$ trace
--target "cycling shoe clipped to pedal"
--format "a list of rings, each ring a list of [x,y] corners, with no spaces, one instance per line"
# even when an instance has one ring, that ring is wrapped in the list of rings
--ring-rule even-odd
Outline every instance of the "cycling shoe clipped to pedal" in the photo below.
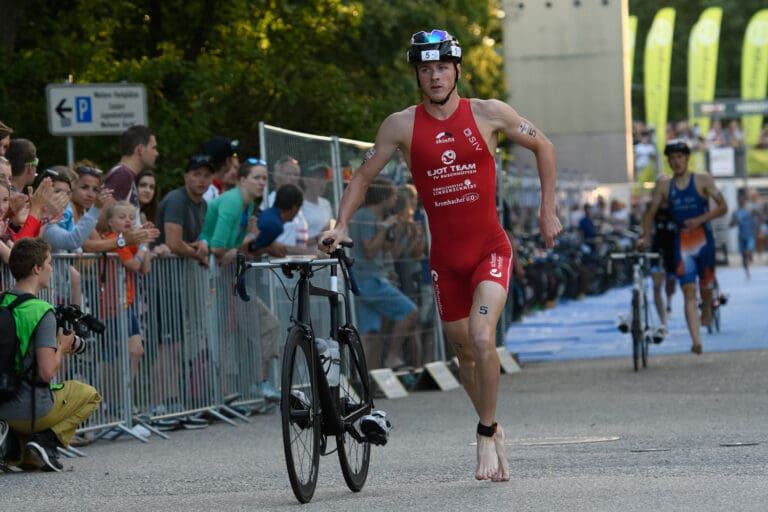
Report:
[[[303,392],[299,390],[291,390],[289,401],[292,414],[292,417],[295,413],[298,417],[292,420],[301,430],[308,428],[311,424],[310,417],[312,404],[311,403]],[[296,412],[302,412],[306,413],[306,417],[300,416]]]
[[[389,435],[392,425],[386,417],[386,412],[381,410],[374,410],[370,414],[366,415],[361,418],[360,427],[362,433],[366,436],[367,440],[376,445],[383,446],[387,443]]]

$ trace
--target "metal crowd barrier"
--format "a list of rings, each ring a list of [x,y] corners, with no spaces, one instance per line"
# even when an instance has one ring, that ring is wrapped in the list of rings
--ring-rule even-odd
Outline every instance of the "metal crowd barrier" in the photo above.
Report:
[[[72,303],[72,278],[78,275],[82,291],[82,310],[102,321],[107,328],[102,335],[89,334],[85,353],[67,357],[58,380],[78,380],[94,386],[102,395],[102,405],[77,432],[101,437],[112,431],[146,442],[145,438],[134,433],[132,426],[142,424],[158,435],[167,436],[151,426],[154,420],[175,418],[203,413],[234,425],[233,418],[248,422],[244,408],[260,408],[266,403],[255,385],[263,380],[259,316],[267,308],[256,301],[245,303],[233,296],[233,272],[231,268],[215,266],[207,270],[194,261],[173,256],[153,259],[151,271],[145,275],[135,274],[135,301],[129,308],[126,304],[126,274],[116,255],[53,255],[54,270],[49,288],[41,293],[41,298],[57,305]],[[128,345],[130,311],[135,313],[141,329],[144,352],[133,375]],[[11,289],[13,281],[7,265],[0,265],[0,279],[5,289]],[[249,283],[249,289],[256,289],[259,283]],[[277,332],[281,339],[285,332]]]
[[[152,425],[157,421],[203,414],[236,425],[237,420],[248,422],[248,412],[270,410],[262,392],[261,382],[269,378],[275,388],[279,387],[279,361],[292,314],[292,297],[296,278],[290,279],[264,271],[246,273],[247,288],[252,297],[251,302],[243,302],[234,295],[234,268],[213,263],[207,269],[190,259],[173,256],[152,259],[151,271],[147,275],[134,274],[135,296],[132,306],[126,306],[126,272],[115,254],[54,254],[54,270],[49,288],[41,293],[41,297],[55,305],[68,304],[78,301],[74,289],[80,289],[82,310],[105,323],[106,329],[103,335],[89,334],[85,353],[68,357],[59,376],[60,380],[79,380],[94,386],[102,394],[102,405],[78,431],[96,438],[127,434],[141,441],[147,440],[132,429],[138,423],[160,437],[167,436]],[[314,330],[321,336],[329,335],[328,299],[313,297],[311,303]],[[137,318],[143,341],[143,354],[131,356],[128,343],[131,313]],[[434,305],[429,301],[420,323],[412,335],[421,338],[421,329],[434,324]],[[0,265],[0,284],[9,289],[13,281],[6,265]],[[328,286],[329,270],[317,270],[313,280],[320,286]],[[426,344],[425,361],[439,360],[439,348]],[[431,299],[431,286],[416,292]],[[263,333],[269,333],[269,340],[262,339]]]

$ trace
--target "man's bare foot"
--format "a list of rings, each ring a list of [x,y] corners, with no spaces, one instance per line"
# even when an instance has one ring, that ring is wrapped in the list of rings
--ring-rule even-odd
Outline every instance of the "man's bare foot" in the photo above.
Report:
[[[494,479],[499,469],[499,458],[496,450],[494,436],[490,437],[485,436],[476,433],[477,443],[477,467],[475,477],[478,480],[490,480]]]
[[[696,354],[701,354],[703,350],[702,349],[702,345],[700,344],[693,344],[690,351]]]
[[[497,430],[493,437],[496,452],[498,460],[498,469],[492,480],[495,482],[502,482],[509,481],[510,477],[510,472],[505,453],[505,434],[503,429],[501,426],[497,426]]]

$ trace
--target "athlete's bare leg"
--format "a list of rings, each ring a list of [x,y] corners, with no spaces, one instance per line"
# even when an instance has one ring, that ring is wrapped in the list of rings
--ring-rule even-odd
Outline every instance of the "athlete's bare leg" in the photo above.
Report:
[[[695,282],[690,284],[680,285],[684,296],[685,312],[686,319],[689,331],[692,341],[692,346],[691,350],[696,353],[701,353],[702,349],[700,335],[700,321],[698,308],[697,289]]]
[[[452,346],[459,360],[460,378],[479,417],[481,425],[490,426],[496,423],[496,408],[500,371],[500,365],[495,346],[496,327],[506,300],[506,291],[497,283],[487,281],[480,283],[474,293],[473,302],[469,317],[456,321],[443,323],[443,329],[448,341]],[[509,479],[509,470],[505,459],[503,464],[499,463],[503,455],[503,432],[500,437],[502,453],[498,453],[495,435],[490,437],[478,435],[476,479],[501,481]]]

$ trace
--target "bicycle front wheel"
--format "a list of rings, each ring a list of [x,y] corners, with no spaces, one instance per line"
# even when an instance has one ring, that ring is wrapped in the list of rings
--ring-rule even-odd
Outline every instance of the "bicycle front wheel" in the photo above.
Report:
[[[719,285],[715,279],[715,285],[713,289],[713,299],[711,315],[712,319],[711,321],[714,325],[715,331],[719,333],[720,329],[721,320],[720,313],[721,306],[720,299],[721,294],[720,293]]]
[[[289,333],[283,354],[281,404],[281,412],[283,439],[285,458],[290,481],[294,493],[299,502],[306,503],[311,500],[317,483],[320,449],[320,418],[318,389],[311,354],[309,338],[302,327],[293,327]]]
[[[354,331],[345,329],[339,332],[340,346],[340,376],[338,405],[342,428],[337,437],[338,454],[343,476],[350,490],[357,492],[361,490],[367,478],[370,460],[370,442],[357,440],[363,438],[360,428],[360,418],[371,411],[371,399],[367,368],[361,343],[358,334]]]
[[[634,370],[638,372],[642,348],[643,338],[641,315],[641,307],[640,303],[641,299],[640,294],[638,290],[633,290],[632,297],[632,309],[631,332],[633,343],[633,360]]]

